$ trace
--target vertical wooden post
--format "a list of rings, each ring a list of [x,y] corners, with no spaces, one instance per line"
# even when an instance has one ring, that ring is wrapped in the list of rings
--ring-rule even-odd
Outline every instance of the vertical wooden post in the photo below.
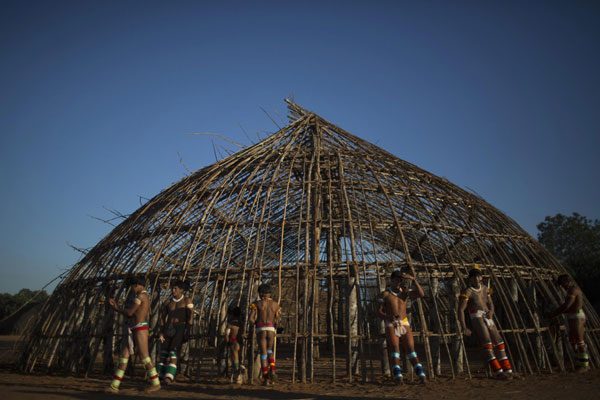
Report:
[[[379,339],[381,344],[381,348],[382,374],[385,376],[391,376],[390,364],[389,359],[389,354],[387,346],[387,341],[385,335],[385,322],[383,319],[379,319],[378,326]],[[386,288],[386,277],[382,274],[379,279],[380,283],[380,288]]]
[[[358,360],[358,297],[357,293],[358,279],[358,272],[355,264],[352,264],[350,268],[350,272],[348,280],[348,309],[347,313],[348,317],[348,325],[349,353],[348,355],[349,365],[348,369],[350,376],[359,374],[360,370]]]
[[[531,304],[532,318],[533,325],[536,327],[539,327],[539,320],[540,320],[538,312],[539,306],[538,308],[537,295],[535,285],[533,281],[529,281],[529,296]],[[543,341],[541,335],[535,333],[535,344],[536,354],[540,368],[546,368],[546,358],[544,355],[545,349],[543,345]]]
[[[517,283],[513,278],[509,283],[509,296],[512,301],[514,305],[518,304],[519,298],[518,288]],[[506,335],[508,341],[510,346],[514,348],[518,345],[516,338],[519,333],[513,332],[509,335]],[[520,358],[516,358],[513,360],[511,360],[515,365],[515,371],[523,371],[525,367],[524,367],[523,363]]]
[[[453,327],[452,331],[457,333],[453,341],[453,352],[454,363],[456,370],[457,374],[463,373],[464,369],[463,364],[464,341],[462,335],[462,329],[458,326],[459,324],[458,320],[453,317],[452,322]],[[461,291],[458,277],[455,276],[452,282],[452,298],[451,307],[457,314],[458,310],[459,296]]]
[[[441,361],[440,350],[441,336],[436,336],[431,339],[432,358],[434,363],[433,368],[435,375],[441,375]],[[432,317],[433,329],[434,333],[438,334],[442,333],[440,322],[440,316],[434,312],[434,306],[430,306],[430,316]],[[438,278],[435,277],[431,279],[431,288],[432,296],[435,297],[437,296],[439,287],[439,283]],[[436,301],[432,299],[431,302]]]

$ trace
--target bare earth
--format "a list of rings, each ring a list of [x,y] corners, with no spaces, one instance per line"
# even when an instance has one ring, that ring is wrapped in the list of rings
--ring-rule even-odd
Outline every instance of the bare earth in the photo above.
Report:
[[[525,379],[506,382],[495,381],[483,378],[476,378],[471,381],[461,380],[438,379],[424,387],[409,382],[401,387],[393,386],[390,382],[361,384],[338,383],[334,384],[294,384],[282,383],[269,387],[254,385],[237,386],[225,381],[205,384],[178,382],[155,393],[147,394],[143,392],[144,383],[141,379],[124,381],[120,393],[116,395],[102,393],[110,381],[110,377],[85,379],[73,377],[18,374],[5,368],[0,371],[1,400],[12,399],[98,399],[121,398],[133,399],[146,397],[161,399],[186,398],[211,399],[338,399],[342,398],[351,399],[369,398],[376,399],[392,398],[399,399],[475,399],[479,398],[496,399],[600,399],[600,370],[594,370],[584,374],[569,373],[563,374],[529,376]]]
[[[471,381],[461,378],[455,380],[440,378],[424,386],[408,381],[404,386],[396,387],[388,379],[375,383],[341,383],[292,384],[284,381],[271,387],[264,387],[260,385],[235,385],[224,379],[201,383],[191,383],[184,378],[158,392],[147,394],[142,391],[146,383],[140,378],[128,378],[123,381],[119,395],[102,393],[110,382],[111,377],[99,375],[86,379],[80,377],[53,375],[25,375],[16,372],[12,365],[8,364],[6,356],[13,355],[8,348],[1,345],[7,343],[0,339],[0,348],[3,347],[0,368],[0,400],[17,399],[23,400],[84,399],[113,399],[117,398],[132,399],[150,398],[163,399],[188,398],[207,399],[293,399],[297,400],[306,399],[330,400],[335,399],[424,399],[478,399],[483,398],[487,400],[528,399],[600,399],[600,370],[596,369],[583,374],[574,373],[535,375],[509,381],[497,381],[475,376]]]

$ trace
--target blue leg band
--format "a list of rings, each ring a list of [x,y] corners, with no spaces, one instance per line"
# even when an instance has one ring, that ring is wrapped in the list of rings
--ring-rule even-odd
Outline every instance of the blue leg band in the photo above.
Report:
[[[261,355],[261,360],[267,360],[268,358],[268,356],[266,355]]]
[[[417,357],[417,353],[413,351],[414,352],[409,353],[408,356],[409,359],[415,358]]]
[[[419,376],[426,376],[422,364],[419,363],[414,366],[415,373]]]
[[[267,353],[268,355],[273,354],[273,350],[267,350]]]
[[[402,377],[401,367],[398,365],[394,365],[393,368],[393,373],[395,377]]]
[[[393,358],[401,359],[400,358],[400,354],[396,352],[390,352],[390,356]]]

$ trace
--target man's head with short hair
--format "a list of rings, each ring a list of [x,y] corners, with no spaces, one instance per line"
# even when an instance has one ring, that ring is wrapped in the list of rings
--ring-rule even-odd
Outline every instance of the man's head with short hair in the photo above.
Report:
[[[126,286],[130,287],[139,285],[144,287],[146,286],[146,282],[144,277],[140,276],[128,276],[125,281]]]
[[[233,316],[231,317],[239,318],[241,315],[241,308],[237,306],[230,306],[228,310],[229,315]]]
[[[271,295],[272,293],[272,291],[270,285],[266,284],[261,284],[258,288],[258,292],[260,297]]]
[[[185,284],[182,280],[178,279],[171,284],[171,287],[176,287],[182,290],[184,290],[186,289],[186,285]]]
[[[171,291],[173,296],[178,299],[182,297],[184,290],[185,292],[185,284],[182,280],[178,279],[171,284]]]
[[[468,276],[468,280],[470,285],[474,287],[478,287],[483,279],[483,275],[480,269],[478,268],[474,268],[469,271]]]
[[[568,274],[561,274],[556,278],[556,282],[561,286],[566,287],[568,286],[571,280]]]
[[[395,290],[397,290],[402,284],[402,282],[404,274],[402,270],[402,269],[398,270],[395,270],[391,273],[390,278],[391,284],[390,286]]]
[[[402,279],[403,275],[402,271],[400,270],[394,270],[391,274],[390,278],[393,280],[394,279]]]
[[[478,268],[474,268],[470,270],[468,274],[468,278],[472,278],[478,276],[482,276],[482,273],[480,269]]]

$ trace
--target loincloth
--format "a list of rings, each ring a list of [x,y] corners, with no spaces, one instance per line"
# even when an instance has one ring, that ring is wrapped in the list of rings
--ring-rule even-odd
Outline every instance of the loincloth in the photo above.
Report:
[[[478,318],[482,318],[488,327],[495,326],[495,325],[492,319],[488,317],[488,312],[481,310],[471,309],[469,312],[470,318],[473,319]]]
[[[275,324],[270,322],[262,323],[258,322],[260,323],[256,323],[256,331],[257,333],[261,332],[266,331],[276,332]]]
[[[406,334],[407,332],[407,327],[411,327],[408,321],[408,318],[400,319],[398,318],[391,322],[386,322],[385,326],[388,327],[394,327],[395,336],[400,337]]]
[[[586,319],[586,316],[582,309],[579,309],[577,313],[566,313],[565,315],[567,319]]]
[[[127,327],[127,336],[128,348],[131,356],[134,354],[134,345],[133,332],[138,331],[144,330],[148,330],[149,326],[148,322],[143,321],[133,326]]]

